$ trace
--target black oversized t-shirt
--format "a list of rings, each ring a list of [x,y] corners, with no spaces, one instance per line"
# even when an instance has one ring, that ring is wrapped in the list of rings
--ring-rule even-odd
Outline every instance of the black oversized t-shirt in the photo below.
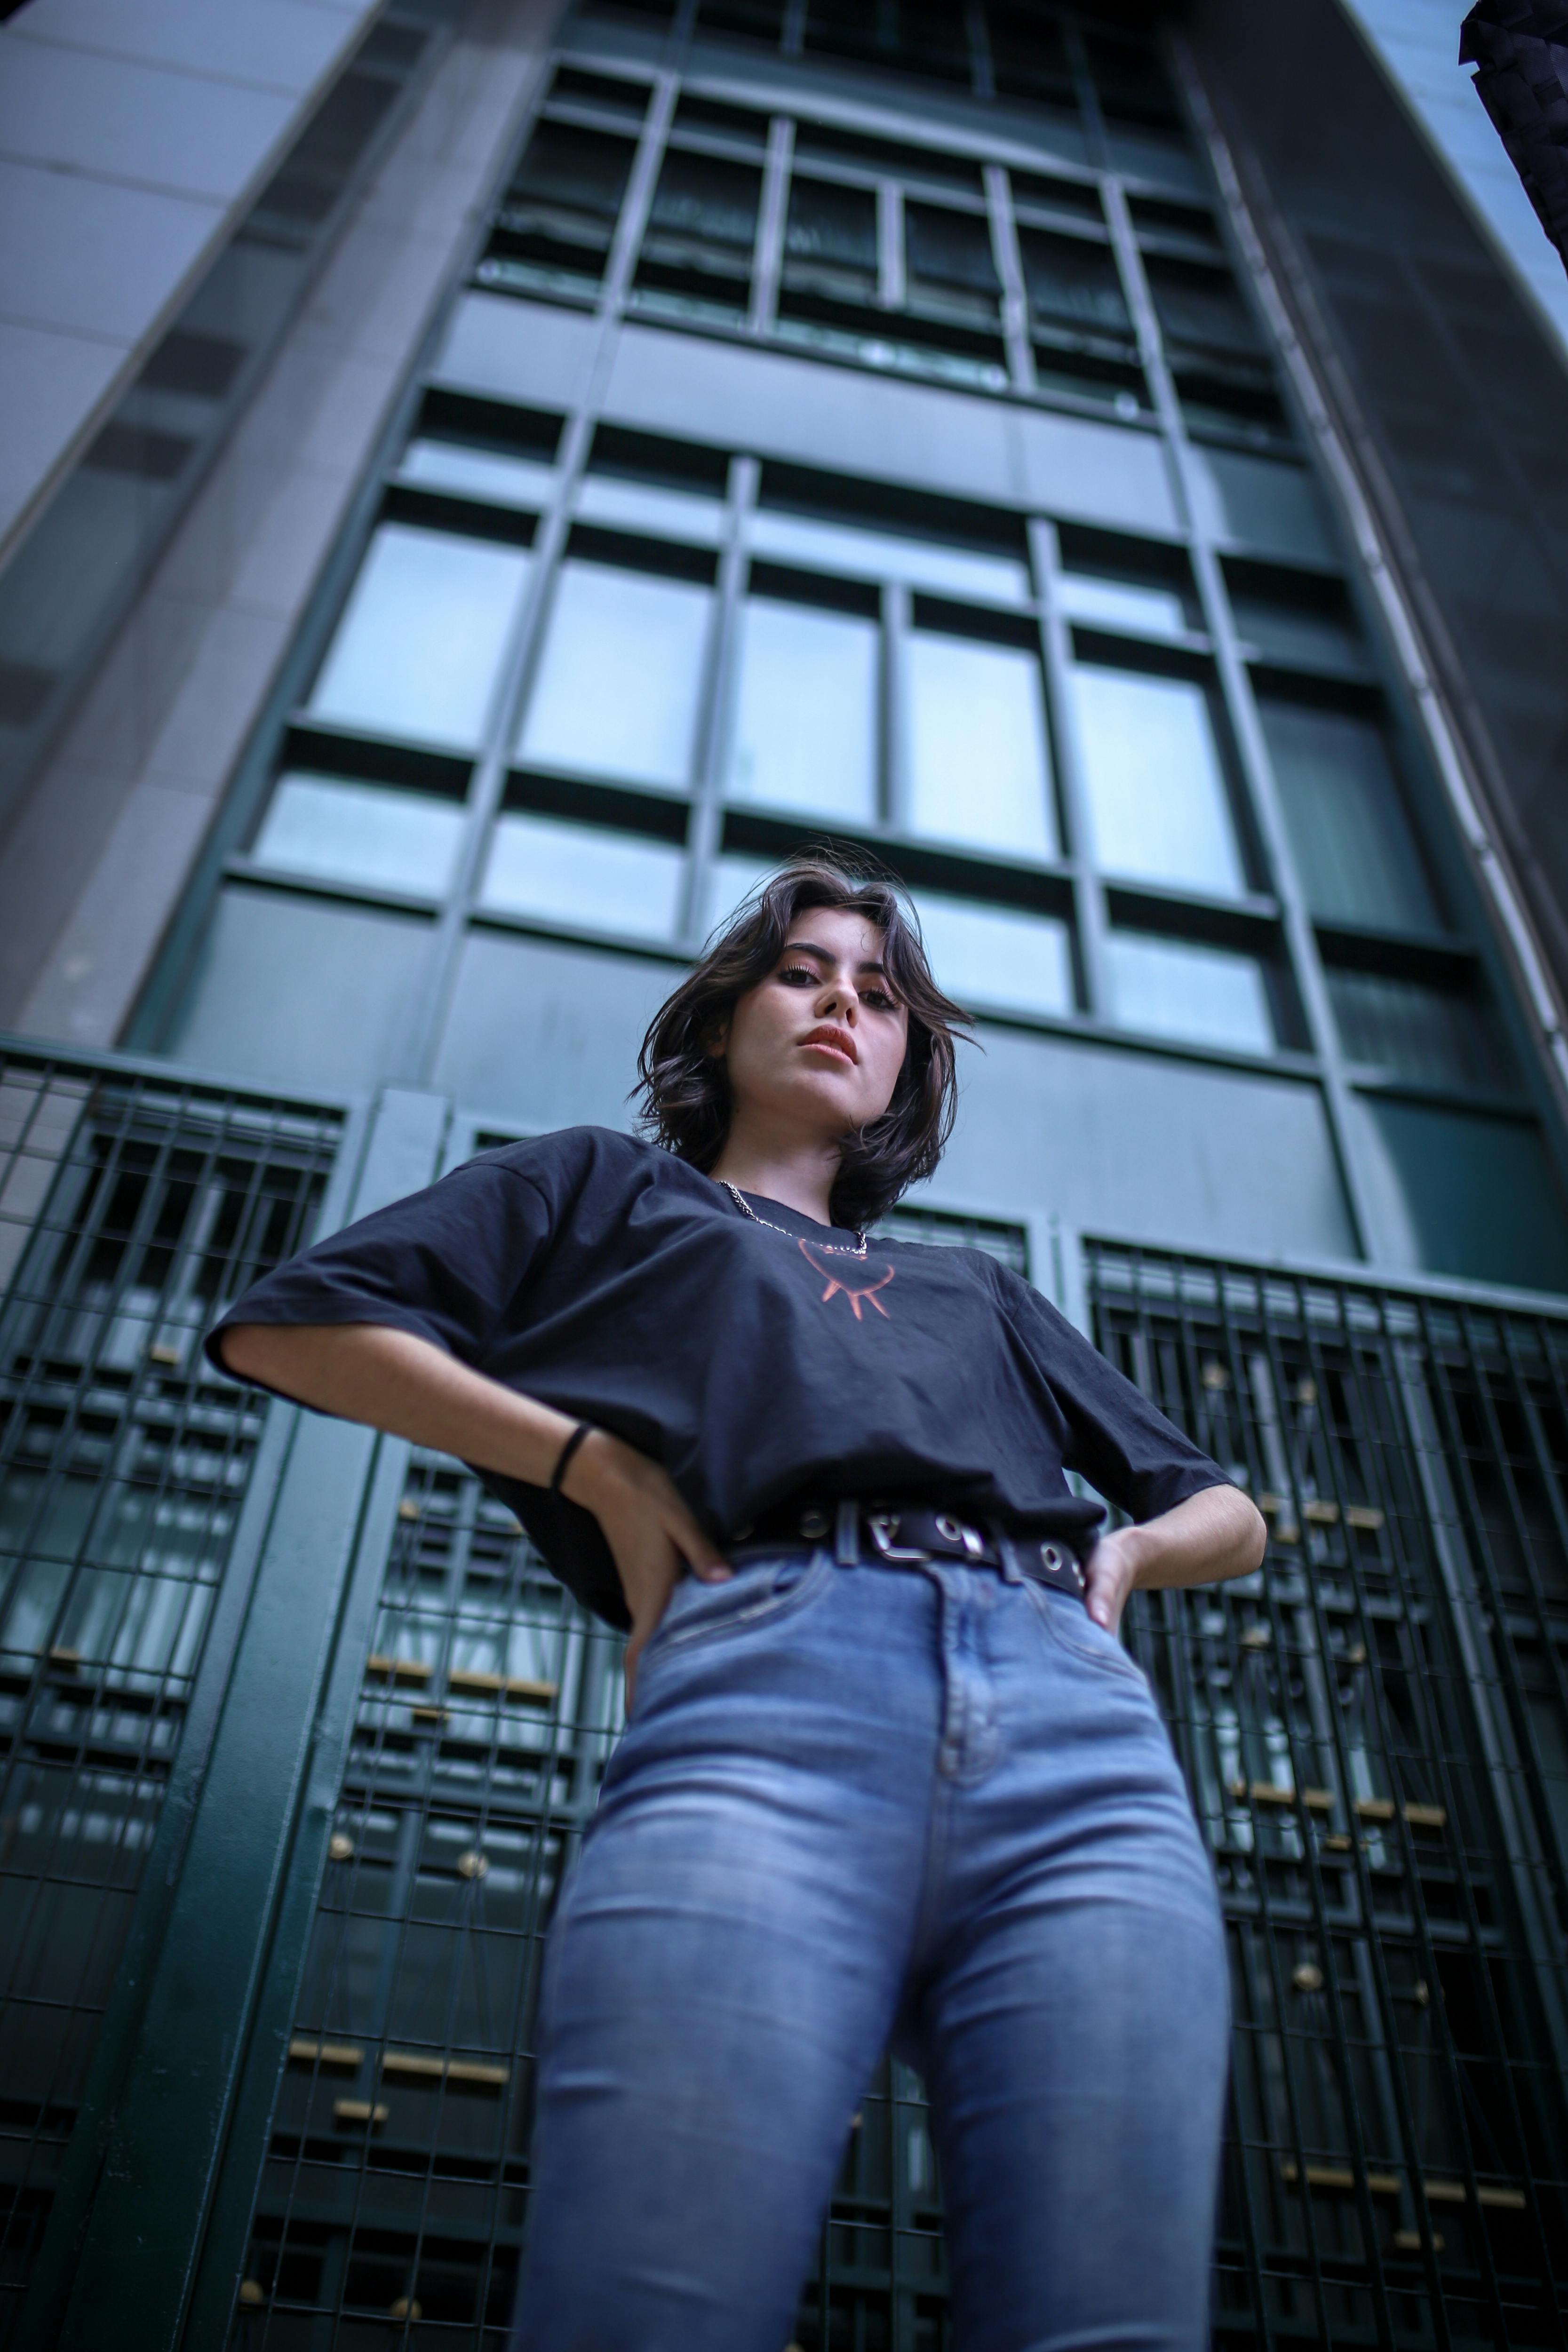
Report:
[[[855,1237],[751,1195],[764,1225],[748,1218],[721,1185],[661,1149],[609,1130],[581,1127],[482,1154],[430,1188],[378,1212],[275,1269],[232,1307],[206,1343],[222,1370],[221,1334],[232,1325],[380,1324],[416,1334],[504,1384],[612,1432],[663,1465],[700,1522],[721,1542],[794,1495],[922,1497],[1021,1526],[1064,1497],[1070,1468],[1136,1518],[1146,1518],[1222,1480],[1223,1475],[1023,1279],[978,1251],[878,1239],[863,1262],[840,1253]],[[542,1488],[482,1469],[484,1483],[515,1511],[557,1575],[595,1612],[619,1626],[628,1622],[611,1555],[591,1514]]]

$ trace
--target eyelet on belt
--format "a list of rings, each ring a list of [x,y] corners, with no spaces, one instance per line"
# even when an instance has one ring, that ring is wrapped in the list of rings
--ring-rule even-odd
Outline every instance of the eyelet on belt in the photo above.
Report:
[[[963,1531],[959,1522],[949,1515],[939,1515],[935,1521],[936,1529],[944,1539],[953,1542],[962,1541]]]
[[[812,1540],[821,1539],[827,1533],[829,1522],[826,1514],[818,1509],[811,1508],[803,1512],[799,1523],[799,1530],[802,1536]]]
[[[1048,1543],[1042,1543],[1039,1548],[1042,1566],[1048,1572],[1054,1572],[1059,1570],[1062,1564],[1061,1554],[1056,1546]]]

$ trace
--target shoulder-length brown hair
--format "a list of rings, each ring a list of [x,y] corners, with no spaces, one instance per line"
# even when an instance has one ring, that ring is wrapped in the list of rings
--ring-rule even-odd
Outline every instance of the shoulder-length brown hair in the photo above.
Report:
[[[868,863],[851,865],[826,852],[806,854],[788,862],[752,892],[708,946],[697,967],[658,1011],[644,1039],[638,1060],[639,1123],[653,1139],[700,1171],[710,1171],[723,1149],[732,1113],[727,1063],[710,1050],[739,999],[773,971],[798,914],[809,908],[840,908],[863,915],[881,934],[889,988],[908,1010],[908,1049],[889,1107],[879,1118],[847,1137],[829,1205],[834,1223],[851,1229],[867,1226],[893,1205],[912,1183],[934,1171],[950,1136],[956,1110],[955,1038],[972,1026],[971,1018],[940,991],[931,975],[915,913],[896,878]]]

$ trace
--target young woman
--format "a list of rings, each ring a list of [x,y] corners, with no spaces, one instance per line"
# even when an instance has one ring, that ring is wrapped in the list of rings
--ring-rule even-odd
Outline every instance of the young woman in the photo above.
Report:
[[[521,2352],[782,2352],[852,2117],[886,2044],[924,2074],[944,2187],[956,2340],[965,2352],[1199,2352],[1205,2319],[1227,2032],[1226,1967],[1212,1874],[1146,1682],[1114,1636],[1129,1589],[1207,1581],[1256,1568],[1264,1535],[1257,1509],[1027,1285],[982,1253],[868,1239],[866,1229],[938,1160],[952,1122],[956,1010],[934,986],[913,924],[893,886],[810,860],[785,867],[739,916],[657,1017],[639,1065],[651,1142],[585,1128],[491,1152],[278,1269],[237,1304],[208,1344],[228,1371],[466,1460],[517,1510],[552,1566],[592,1610],[626,1628],[629,1723],[552,1929],[541,2011],[531,2214],[518,2330]],[[1078,1468],[1134,1522],[1095,1538],[1100,1511],[1070,1495],[1066,1470]]]

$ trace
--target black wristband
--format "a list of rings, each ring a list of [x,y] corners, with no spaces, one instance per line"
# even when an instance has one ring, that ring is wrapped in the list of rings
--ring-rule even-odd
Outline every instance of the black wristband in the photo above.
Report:
[[[552,1494],[560,1494],[563,1477],[575,1454],[586,1437],[593,1433],[594,1425],[586,1422],[579,1422],[567,1437],[558,1456],[548,1489]]]

